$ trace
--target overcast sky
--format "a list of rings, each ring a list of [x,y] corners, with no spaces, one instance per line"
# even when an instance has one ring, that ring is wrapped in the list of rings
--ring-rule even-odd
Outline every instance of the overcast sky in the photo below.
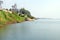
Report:
[[[18,8],[23,8],[23,7],[30,11],[33,16],[43,18],[60,18],[60,0],[3,0],[4,2],[2,6],[4,7],[2,8],[11,8],[11,7],[15,2],[17,4]]]

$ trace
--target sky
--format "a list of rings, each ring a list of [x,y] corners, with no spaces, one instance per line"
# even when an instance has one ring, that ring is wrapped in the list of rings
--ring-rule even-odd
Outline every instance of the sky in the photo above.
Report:
[[[2,0],[5,2],[2,4],[3,8],[11,8],[12,5],[16,3],[18,8],[20,8],[18,9],[24,8],[30,11],[32,13],[30,14],[36,17],[43,18],[60,18],[60,0]]]

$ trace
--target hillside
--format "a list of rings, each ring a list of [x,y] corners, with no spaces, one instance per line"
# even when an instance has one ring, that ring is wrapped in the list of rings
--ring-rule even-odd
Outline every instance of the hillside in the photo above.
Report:
[[[7,11],[7,12],[3,10],[0,10],[0,26],[7,25],[5,24],[10,24],[14,23],[21,22],[25,21],[25,17],[22,17],[20,16],[16,13],[11,13]]]

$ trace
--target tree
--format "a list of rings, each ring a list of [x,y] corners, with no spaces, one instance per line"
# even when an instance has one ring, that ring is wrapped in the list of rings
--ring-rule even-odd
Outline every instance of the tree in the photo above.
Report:
[[[20,11],[20,13],[28,16],[29,18],[31,15],[31,13],[27,10],[25,8],[21,8]]]
[[[27,11],[23,8],[21,8],[20,11],[21,14],[26,14],[26,12],[24,11]]]
[[[2,8],[1,3],[2,5],[3,1],[0,1],[0,11]]]
[[[3,2],[4,1],[0,1],[0,7],[1,5]]]
[[[13,4],[15,5],[12,5],[12,9],[17,9],[17,4]]]
[[[12,10],[10,10],[16,13],[18,13],[17,4],[13,4],[15,5],[12,5]]]

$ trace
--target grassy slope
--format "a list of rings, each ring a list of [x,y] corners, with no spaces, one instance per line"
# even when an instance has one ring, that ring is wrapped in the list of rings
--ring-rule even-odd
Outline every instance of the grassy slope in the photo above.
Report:
[[[25,20],[25,17],[21,17],[16,13],[11,13],[3,11],[0,11],[0,25],[8,24],[12,23],[21,22]]]

